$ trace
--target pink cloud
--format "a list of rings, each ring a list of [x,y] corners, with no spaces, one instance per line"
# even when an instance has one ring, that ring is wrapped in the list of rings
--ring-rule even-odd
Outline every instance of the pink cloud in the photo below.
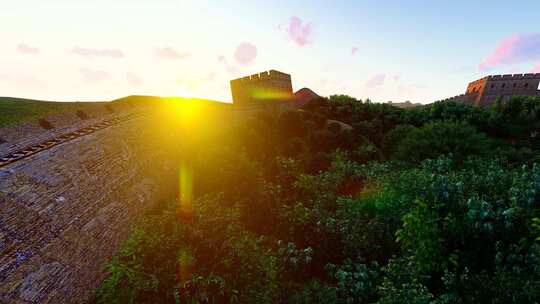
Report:
[[[79,72],[85,81],[89,83],[96,83],[101,82],[101,81],[110,77],[109,73],[105,71],[101,70],[96,70],[85,68],[81,68],[80,67]]]
[[[356,47],[352,47],[351,52],[352,55],[355,55],[358,51],[359,49]]]
[[[160,48],[157,48],[156,51],[157,56],[167,59],[178,60],[184,59],[190,56],[190,54],[186,52],[180,52],[171,47],[164,47]]]
[[[129,72],[127,73],[126,74],[126,79],[129,84],[133,86],[138,86],[142,85],[142,79],[134,73]]]
[[[96,57],[105,58],[121,58],[125,57],[125,56],[122,50],[118,49],[106,49],[86,48],[76,47],[70,51],[72,52],[70,53],[77,55],[87,58],[92,58]]]
[[[235,51],[234,56],[235,60],[239,63],[244,65],[252,63],[255,59],[257,55],[257,49],[253,44],[246,42],[239,44]]]
[[[503,39],[492,53],[487,56],[478,66],[478,70],[487,70],[503,64],[517,64],[535,60],[540,60],[540,33],[533,33],[531,34],[513,34]]]
[[[384,84],[386,77],[386,75],[384,74],[377,74],[372,77],[366,82],[365,86],[369,88],[372,88],[380,86]]]
[[[534,66],[533,67],[531,71],[533,73],[540,73],[540,62],[539,62]]]
[[[39,54],[40,52],[39,48],[32,46],[30,46],[26,44],[21,43],[17,45],[17,51],[22,54]]]
[[[306,46],[312,42],[312,27],[310,23],[304,23],[299,17],[293,16],[289,20],[285,26],[285,32],[288,38],[300,47]]]

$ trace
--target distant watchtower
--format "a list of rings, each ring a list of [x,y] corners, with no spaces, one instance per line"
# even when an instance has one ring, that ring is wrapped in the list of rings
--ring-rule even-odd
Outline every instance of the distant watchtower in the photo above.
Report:
[[[233,101],[234,105],[251,105],[256,101],[286,100],[293,96],[291,75],[274,70],[264,72],[232,80],[230,82]]]
[[[461,100],[466,103],[482,107],[491,105],[499,98],[503,101],[507,101],[513,96],[540,96],[539,83],[540,85],[540,73],[530,74],[499,75],[487,76],[475,81],[469,83],[465,94],[459,97]]]

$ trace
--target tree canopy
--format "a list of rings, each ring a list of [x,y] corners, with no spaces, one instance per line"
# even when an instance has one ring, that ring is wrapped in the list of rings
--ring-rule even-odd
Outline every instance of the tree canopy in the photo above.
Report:
[[[360,101],[344,94],[314,100],[299,111],[284,113],[278,117],[262,115],[217,131],[213,143],[181,158],[193,174],[195,193],[193,215],[187,218],[178,214],[179,199],[174,196],[155,213],[146,216],[107,267],[109,275],[95,293],[96,303],[463,303],[540,303],[540,208],[539,121],[540,98],[515,97],[506,103],[487,108],[478,108],[454,102],[441,102],[411,109],[400,109],[390,105]],[[332,124],[329,119],[352,125],[352,131]]]

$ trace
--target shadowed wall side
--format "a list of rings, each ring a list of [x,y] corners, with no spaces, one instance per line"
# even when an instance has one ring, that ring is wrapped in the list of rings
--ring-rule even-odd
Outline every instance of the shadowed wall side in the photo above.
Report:
[[[47,302],[56,303],[82,303],[105,276],[103,265],[118,249],[120,244],[129,234],[131,225],[144,213],[172,193],[175,185],[175,164],[160,144],[165,138],[156,135],[150,126],[152,120],[146,117],[112,127],[58,146],[2,168],[0,174],[0,302],[13,303]]]

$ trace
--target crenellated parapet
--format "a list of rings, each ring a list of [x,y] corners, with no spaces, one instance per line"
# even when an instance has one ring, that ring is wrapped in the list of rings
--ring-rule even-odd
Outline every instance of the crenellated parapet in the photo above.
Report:
[[[248,86],[257,83],[261,81],[272,80],[276,80],[291,81],[291,75],[279,71],[273,70],[267,71],[243,77],[237,79],[231,80],[231,85],[240,86]]]
[[[540,73],[527,73],[523,74],[490,75],[471,82],[468,85],[465,94],[468,95],[475,94],[472,104],[478,106],[489,106],[497,100],[507,101],[509,99],[513,96],[540,96],[539,86],[540,84]],[[468,104],[471,101],[467,100]]]
[[[291,75],[274,70],[271,70],[236,79],[230,81],[233,103],[239,105],[247,105],[257,101],[277,99],[283,100],[292,96],[292,84]]]
[[[487,78],[488,81],[502,81],[521,80],[528,80],[528,79],[532,80],[536,80],[536,79],[540,80],[540,73],[527,73],[525,74],[514,74],[496,75],[492,75],[484,77],[483,79]]]
[[[465,94],[462,94],[458,95],[438,101],[439,102],[445,102],[454,101],[463,103],[468,104],[473,104],[475,99],[477,96],[477,94],[475,93],[469,93]]]

